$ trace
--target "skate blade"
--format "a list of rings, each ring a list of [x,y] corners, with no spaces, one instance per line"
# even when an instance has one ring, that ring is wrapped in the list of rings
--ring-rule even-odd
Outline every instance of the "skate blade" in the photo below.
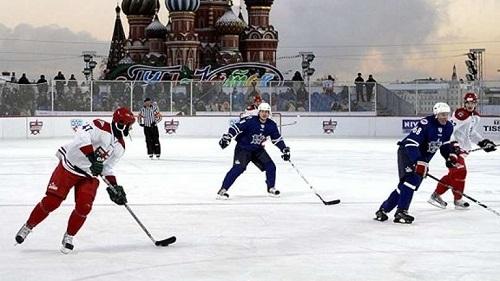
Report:
[[[224,201],[229,200],[229,197],[218,195],[216,198],[216,200],[223,200]]]
[[[70,249],[67,248],[63,246],[60,248],[61,253],[66,254],[68,254],[72,252],[74,250]]]
[[[279,198],[280,196],[280,194],[276,194],[278,195],[269,193],[268,192],[268,196],[272,198]]]
[[[471,209],[469,207],[455,206],[455,210],[459,210],[463,211]]]
[[[444,206],[435,201],[431,199],[430,198],[427,202],[432,205],[441,209],[446,209],[447,206],[446,205]]]

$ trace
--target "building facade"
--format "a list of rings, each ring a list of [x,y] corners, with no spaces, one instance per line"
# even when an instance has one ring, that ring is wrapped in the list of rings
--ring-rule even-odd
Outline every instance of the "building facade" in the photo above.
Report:
[[[158,16],[158,12],[162,7],[158,0],[122,0],[121,9],[126,16],[129,26],[129,35],[125,38],[120,17],[120,8],[116,7],[116,15],[115,26],[105,75],[107,79],[113,79],[119,76],[127,66],[138,64],[153,66],[164,67],[181,65],[191,70],[210,66],[214,68],[240,62],[255,62],[276,65],[276,52],[278,45],[278,33],[270,23],[270,14],[273,0],[245,0],[248,14],[248,24],[244,18],[241,7],[237,16],[234,12],[232,0],[165,0],[164,5],[169,12],[169,19],[165,25]]]

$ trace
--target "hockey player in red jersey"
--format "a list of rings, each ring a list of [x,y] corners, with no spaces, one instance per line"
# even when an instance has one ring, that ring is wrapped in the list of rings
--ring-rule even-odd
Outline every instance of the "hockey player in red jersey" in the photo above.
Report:
[[[125,150],[124,137],[128,135],[130,128],[135,121],[133,113],[127,108],[121,107],[114,112],[111,124],[101,119],[96,119],[91,123],[77,128],[75,137],[72,142],[60,147],[57,153],[59,163],[53,172],[47,186],[45,197],[35,206],[26,222],[17,233],[15,239],[19,244],[23,243],[29,233],[65,200],[70,191],[74,186],[75,198],[75,207],[69,218],[66,232],[63,237],[61,252],[68,253],[74,248],[72,240],[84,223],[92,208],[93,202],[99,185],[99,181],[96,176],[102,175],[113,185],[114,189],[108,187],[107,190],[112,201],[119,205],[127,203],[126,195],[122,186],[118,185],[112,169],[122,156]]]
[[[483,138],[477,131],[480,119],[479,114],[475,111],[478,99],[475,93],[470,92],[465,94],[464,99],[464,106],[456,110],[453,115],[452,120],[454,127],[453,135],[451,140],[455,141],[454,146],[455,153],[453,155],[457,162],[453,164],[447,162],[447,166],[449,170],[448,174],[443,177],[441,181],[453,187],[454,203],[456,209],[466,209],[471,205],[462,199],[462,194],[464,190],[467,171],[465,163],[465,158],[472,146],[472,143],[477,143],[484,151],[489,152],[496,150],[495,145],[491,140]],[[440,197],[448,190],[447,186],[439,183],[428,201],[431,205],[445,209],[448,203]]]

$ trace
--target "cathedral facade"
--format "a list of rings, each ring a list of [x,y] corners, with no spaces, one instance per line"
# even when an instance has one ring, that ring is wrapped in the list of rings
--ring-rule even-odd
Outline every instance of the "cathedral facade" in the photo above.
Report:
[[[270,23],[270,12],[274,0],[244,0],[247,8],[248,22],[245,21],[241,7],[238,15],[234,14],[232,0],[165,0],[164,4],[169,13],[169,18],[166,24],[161,22],[158,16],[158,12],[161,7],[159,0],[123,0],[120,8],[116,6],[116,20],[105,75],[107,79],[113,79],[120,75],[128,67],[139,64],[156,67],[180,66],[187,67],[190,71],[208,66],[215,68],[241,62],[254,62],[276,66],[276,52],[278,44],[278,33]],[[126,38],[120,17],[121,9],[126,16],[129,26],[129,34]]]

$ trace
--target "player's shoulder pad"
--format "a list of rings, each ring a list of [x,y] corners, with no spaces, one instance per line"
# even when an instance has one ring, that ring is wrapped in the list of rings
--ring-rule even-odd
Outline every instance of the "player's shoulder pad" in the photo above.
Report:
[[[471,114],[471,113],[464,108],[460,108],[456,110],[454,114],[454,117],[459,120],[462,121],[466,120]]]
[[[94,126],[100,129],[109,133],[111,133],[111,124],[101,119],[94,119],[93,122]]]

